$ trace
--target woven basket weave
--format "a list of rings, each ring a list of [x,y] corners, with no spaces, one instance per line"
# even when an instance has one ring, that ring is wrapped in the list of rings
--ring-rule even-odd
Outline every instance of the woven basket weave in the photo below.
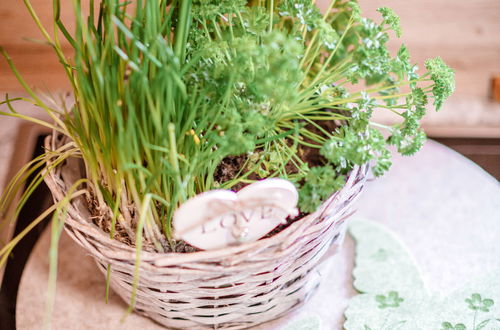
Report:
[[[135,310],[170,328],[193,329],[242,329],[275,319],[304,303],[312,294],[319,284],[321,269],[327,256],[334,254],[341,243],[346,230],[344,221],[350,214],[350,207],[362,189],[368,169],[367,165],[353,169],[344,188],[334,194],[313,213],[293,223],[276,235],[258,241],[218,250],[187,253],[157,253],[142,251]],[[110,284],[113,290],[128,303],[131,297],[136,252],[135,248],[112,239],[91,221],[91,217],[84,200],[76,199],[70,204],[65,225],[66,232],[94,258],[100,270],[105,274],[107,265],[111,265],[112,270]],[[65,167],[61,166],[50,172],[45,179],[56,202],[61,200],[72,183],[71,173],[65,175]],[[55,139],[48,138],[45,146],[52,151],[58,143]]]

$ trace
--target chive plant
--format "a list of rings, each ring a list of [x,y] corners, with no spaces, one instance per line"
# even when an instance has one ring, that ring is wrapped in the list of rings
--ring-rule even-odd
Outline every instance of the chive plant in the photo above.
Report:
[[[4,265],[14,246],[38,223],[52,212],[52,237],[50,254],[49,292],[45,324],[49,323],[52,310],[57,270],[57,246],[68,204],[76,197],[86,196],[94,216],[113,239],[125,237],[137,247],[134,277],[129,312],[135,305],[141,250],[176,251],[171,225],[173,213],[180,204],[199,193],[216,188],[231,189],[262,178],[279,177],[293,181],[299,190],[299,207],[303,213],[313,212],[322,201],[345,184],[345,177],[354,166],[371,162],[374,175],[382,175],[391,166],[389,146],[393,145],[403,155],[412,155],[422,146],[426,137],[419,124],[431,100],[437,110],[454,90],[454,73],[439,57],[426,61],[424,74],[419,74],[404,45],[392,56],[385,45],[391,35],[400,36],[399,18],[388,8],[380,8],[381,20],[377,22],[362,17],[356,1],[333,0],[322,14],[312,0],[102,0],[98,3],[88,0],[89,11],[84,13],[80,0],[72,1],[76,17],[71,30],[60,18],[61,0],[53,0],[54,15],[51,33],[45,28],[28,0],[22,1],[62,65],[72,86],[74,102],[70,105],[62,102],[57,106],[41,97],[25,82],[7,53],[0,46],[0,51],[29,97],[4,99],[0,114],[25,119],[47,127],[66,137],[67,143],[26,164],[6,188],[0,200],[0,215],[5,213],[28,178],[34,174],[9,218],[14,219],[45,175],[71,158],[82,158],[87,174],[68,188],[66,197],[39,216],[23,231],[0,249],[0,267]],[[50,115],[51,121],[43,121],[18,113],[13,105],[17,101],[27,101]],[[389,111],[397,120],[390,126],[372,121],[373,111]],[[215,175],[234,158],[240,159],[241,166],[228,179]],[[60,41],[63,37],[70,43],[74,55],[67,59]],[[111,270],[108,266],[107,287],[108,293]]]
[[[294,182],[300,191],[299,207],[304,212],[313,212],[322,201],[345,183],[345,177],[354,166],[372,162],[374,175],[382,175],[391,164],[388,146],[393,145],[404,155],[412,155],[422,146],[425,136],[419,124],[431,99],[438,110],[454,88],[454,72],[438,57],[425,62],[426,73],[419,74],[404,45],[393,55],[385,47],[390,35],[400,36],[399,18],[389,8],[380,8],[380,22],[362,17],[356,1],[334,0],[322,14],[311,0],[139,0],[132,2],[117,0],[88,1],[90,11],[84,14],[80,0],[73,2],[75,12],[74,33],[60,19],[60,0],[54,0],[53,36],[44,28],[28,0],[23,0],[30,13],[62,64],[73,88],[74,104],[52,107],[27,85],[6,53],[1,51],[30,97],[24,99],[45,110],[52,117],[52,122],[42,122],[15,112],[12,102],[22,100],[6,98],[2,114],[38,122],[68,137],[71,142],[28,165],[5,192],[1,205],[4,210],[28,175],[47,166],[49,170],[70,157],[82,157],[87,174],[83,181],[87,197],[97,205],[95,212],[105,219],[110,236],[117,237],[120,229],[141,247],[142,237],[160,252],[173,247],[171,220],[175,209],[187,199],[207,190],[218,188],[230,189],[262,178],[281,177]],[[241,157],[243,166],[229,179],[221,180],[213,174],[230,157]],[[374,111],[389,111],[399,121],[390,127],[371,120]],[[75,53],[69,60],[64,53],[59,38],[66,38]],[[303,155],[312,151],[320,160],[313,164]],[[83,194],[75,186],[65,203],[74,194]],[[41,171],[31,188],[41,181],[44,175]],[[9,251],[7,247],[1,251],[5,260]]]

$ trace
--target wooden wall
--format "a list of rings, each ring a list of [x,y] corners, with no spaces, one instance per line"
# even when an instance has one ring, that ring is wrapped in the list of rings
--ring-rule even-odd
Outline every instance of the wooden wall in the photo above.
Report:
[[[9,53],[19,70],[30,84],[40,87],[44,86],[52,90],[64,85],[64,78],[63,73],[60,69],[57,61],[48,46],[26,41],[26,38],[42,40],[42,36],[37,30],[35,23],[32,20],[21,0],[2,0],[0,3],[0,45]],[[19,91],[21,89],[14,76],[9,70],[4,59],[0,59],[0,91]],[[51,1],[45,0],[37,0],[33,2],[34,6],[39,12],[42,22],[48,25],[50,21],[50,14],[52,10]]]
[[[422,64],[425,58],[441,55],[456,71],[457,81],[457,90],[451,102],[454,108],[464,108],[458,111],[462,117],[468,113],[470,108],[475,108],[474,113],[481,113],[469,121],[474,122],[485,120],[489,123],[496,120],[500,126],[500,109],[490,106],[491,78],[495,75],[500,75],[500,0],[416,0],[412,1],[400,0],[359,0],[365,15],[378,18],[377,7],[388,6],[392,8],[400,15],[404,34],[402,38],[391,43],[393,50],[403,41],[409,48],[415,61]],[[64,75],[55,57],[48,46],[26,41],[26,38],[41,39],[41,35],[29,15],[21,0],[0,0],[0,44],[7,50],[26,79],[30,84],[46,90],[64,90],[68,88]],[[4,61],[0,59],[0,91],[21,91],[20,87],[8,69]],[[43,23],[49,25],[52,13],[51,0],[31,0]],[[64,15],[69,18],[71,0],[63,1],[66,5]],[[328,0],[318,0],[318,5],[324,7]]]

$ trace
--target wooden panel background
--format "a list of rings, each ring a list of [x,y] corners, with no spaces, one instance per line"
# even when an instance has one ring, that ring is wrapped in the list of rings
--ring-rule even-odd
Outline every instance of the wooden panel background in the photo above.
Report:
[[[403,29],[403,37],[390,44],[394,51],[402,41],[408,46],[416,62],[422,64],[426,58],[439,55],[456,70],[457,90],[451,101],[445,108],[453,107],[452,111],[443,111],[444,114],[432,115],[429,120],[439,125],[450,123],[454,125],[464,124],[500,127],[500,107],[491,101],[491,80],[493,76],[500,75],[500,0],[416,0],[412,1],[398,0],[359,0],[365,15],[377,18],[376,8],[383,6],[390,6],[400,15]],[[37,30],[21,0],[0,0],[0,44],[7,50],[30,85],[49,91],[62,91],[68,89],[68,85],[56,58],[48,46],[26,41],[27,38],[41,39],[41,35]],[[22,90],[8,69],[4,61],[0,59],[0,91],[18,92]],[[52,14],[52,0],[31,0],[43,23],[49,26]],[[64,1],[63,17],[71,17],[71,1]],[[329,0],[318,0],[319,6],[324,7]]]
[[[361,0],[361,5],[365,14],[372,17],[377,17],[376,8],[384,5],[395,9],[401,17],[404,33],[401,41],[407,44],[418,63],[428,57],[438,54],[448,61],[451,66],[456,69],[458,78],[457,91],[460,95],[487,97],[489,93],[490,79],[494,74],[500,75],[500,0],[421,0],[413,1],[391,0]],[[31,42],[25,39],[42,39],[21,0],[1,0],[0,5],[0,44],[7,50],[29,82],[34,85],[56,89],[64,85],[64,75],[49,47]],[[52,16],[52,0],[31,0],[43,23],[48,27]],[[3,61],[1,61],[0,72],[0,90],[20,90]],[[63,12],[65,17],[71,17],[71,1],[65,1]],[[329,1],[318,1],[320,7]]]

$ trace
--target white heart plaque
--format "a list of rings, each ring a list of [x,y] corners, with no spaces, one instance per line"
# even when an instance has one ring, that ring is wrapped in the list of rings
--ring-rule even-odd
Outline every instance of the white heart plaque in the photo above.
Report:
[[[288,216],[295,216],[299,213],[296,207],[298,200],[298,192],[292,183],[282,179],[272,178],[253,183],[245,187],[236,193],[228,190],[213,190],[198,195],[188,200],[179,207],[173,217],[174,235],[177,239],[181,239],[196,247],[206,250],[220,248],[257,240],[264,236],[280,224],[285,223]]]

